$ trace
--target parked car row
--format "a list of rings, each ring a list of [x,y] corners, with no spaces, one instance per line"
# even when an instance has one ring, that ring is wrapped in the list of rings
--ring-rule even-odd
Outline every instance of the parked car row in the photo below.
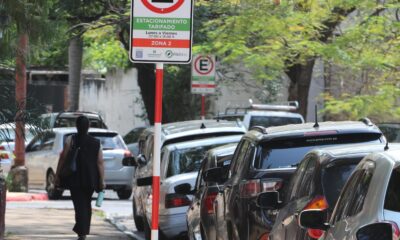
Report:
[[[342,188],[360,161],[369,153],[385,151],[386,140],[380,129],[367,119],[357,121],[309,123],[295,124],[268,128],[256,126],[245,133],[240,122],[210,121],[190,121],[163,125],[162,135],[160,205],[160,235],[162,239],[175,239],[181,237],[195,239],[317,239],[325,233],[317,228],[304,229],[298,222],[300,212],[319,209],[327,215],[332,213]],[[152,128],[143,131],[139,138],[139,156],[127,164],[137,166],[134,180],[133,214],[137,229],[145,231],[146,238],[150,237],[152,159],[154,133]],[[238,128],[235,135],[233,128]],[[227,131],[228,123],[231,129]]]

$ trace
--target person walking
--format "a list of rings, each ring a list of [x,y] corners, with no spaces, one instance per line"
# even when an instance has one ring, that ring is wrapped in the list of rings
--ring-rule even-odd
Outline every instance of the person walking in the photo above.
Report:
[[[75,212],[75,225],[72,230],[78,235],[78,240],[86,239],[86,235],[90,234],[90,227],[92,211],[91,202],[92,196],[95,191],[98,192],[105,190],[104,175],[104,163],[101,145],[99,140],[87,134],[90,123],[88,118],[84,116],[79,116],[76,121],[77,134],[67,137],[64,147],[63,152],[61,153],[56,173],[56,186],[70,190]],[[65,164],[69,162],[67,158],[72,156],[68,153],[72,149],[78,149],[75,159],[76,163],[76,168],[72,173],[65,177],[60,174],[63,168],[70,167]]]

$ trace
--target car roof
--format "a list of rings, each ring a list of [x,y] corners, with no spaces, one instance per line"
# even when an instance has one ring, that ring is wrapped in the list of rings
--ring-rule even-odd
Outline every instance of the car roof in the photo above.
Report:
[[[264,139],[280,138],[289,137],[287,138],[305,136],[305,134],[311,136],[314,134],[318,135],[326,132],[328,136],[335,132],[336,134],[357,133],[373,133],[382,134],[379,128],[373,124],[369,122],[365,121],[336,121],[334,122],[322,122],[318,123],[319,127],[315,127],[315,123],[292,124],[288,125],[281,126],[271,127],[266,128],[257,126],[252,128],[245,136],[247,137],[259,139],[259,140]]]
[[[400,144],[395,144],[393,143],[388,145],[389,147],[390,148],[386,151],[380,153],[379,155],[384,156],[385,156],[385,158],[389,159],[395,163],[395,167],[396,167],[400,166]],[[382,158],[376,158],[375,162],[380,162],[377,160]],[[372,159],[374,159],[373,157]]]
[[[233,144],[229,144],[221,146],[211,149],[208,151],[208,155],[213,156],[225,156],[233,154],[238,144],[239,143],[231,143]]]
[[[217,133],[238,133],[238,134],[247,132],[244,126],[241,122],[218,120],[193,120],[191,121],[187,121],[170,123],[162,125],[162,137],[164,142],[171,139],[180,138],[193,135],[199,135]],[[154,127],[145,129],[143,133],[147,135],[154,133]]]
[[[78,111],[71,112],[65,111],[67,112],[58,112],[43,114],[40,116],[45,117],[51,116],[58,117],[72,117],[70,118],[83,115],[89,118],[101,118],[100,114],[94,112],[90,112]]]
[[[53,132],[57,133],[64,134],[76,133],[77,131],[75,127],[65,127],[63,128],[55,128],[47,130],[49,132],[53,131]],[[119,134],[116,131],[108,130],[109,129],[95,128],[89,128],[88,132],[91,133],[114,133]]]
[[[313,154],[320,156],[319,160],[321,164],[325,165],[340,160],[351,158],[362,158],[371,153],[384,151],[385,147],[385,143],[372,143],[368,144],[362,143],[356,143],[354,144],[340,145],[325,147],[318,148],[313,150],[308,153]]]
[[[241,135],[232,135],[228,136],[225,136],[210,138],[199,139],[195,140],[182,142],[169,144],[167,147],[170,150],[183,149],[192,148],[200,146],[207,146],[215,144],[219,144],[224,142],[235,141],[239,142],[241,138]]]

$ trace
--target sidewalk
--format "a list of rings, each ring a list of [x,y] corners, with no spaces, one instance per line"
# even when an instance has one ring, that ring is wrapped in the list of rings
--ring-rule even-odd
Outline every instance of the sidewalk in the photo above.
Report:
[[[6,210],[6,240],[23,240],[56,239],[63,239],[67,240],[78,239],[72,229],[74,222],[74,211],[71,209],[49,209],[13,208]],[[105,240],[132,239],[120,231],[119,231],[102,217],[102,212],[98,211],[93,211],[92,219],[91,232],[87,239]]]

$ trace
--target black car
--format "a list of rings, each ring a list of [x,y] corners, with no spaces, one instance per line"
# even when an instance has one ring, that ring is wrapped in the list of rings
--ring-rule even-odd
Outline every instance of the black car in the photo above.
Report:
[[[324,231],[315,229],[305,229],[301,228],[298,222],[298,216],[301,211],[311,209],[317,209],[324,210],[328,217],[331,214],[343,187],[359,162],[368,154],[374,152],[382,152],[385,148],[385,144],[352,144],[346,147],[342,146],[330,147],[312,151],[305,156],[293,176],[286,195],[286,205],[280,209],[273,228],[269,236],[270,240],[274,240],[311,239],[317,239],[323,235]],[[278,192],[267,192],[259,195],[258,205],[267,209],[275,209],[280,207],[280,200]]]
[[[274,223],[277,211],[273,210],[264,210],[257,206],[256,198],[260,193],[270,191],[278,191],[283,199],[290,179],[298,164],[303,158],[306,153],[319,146],[324,146],[357,143],[384,143],[385,139],[379,129],[367,119],[356,122],[330,122],[298,124],[269,128],[255,127],[243,137],[236,150],[231,163],[229,178],[224,184],[222,193],[217,196],[215,201],[217,234],[224,234],[217,239],[238,239],[242,240],[249,239],[266,239]],[[214,181],[224,182],[221,178],[221,169],[215,168],[207,171],[203,176],[208,183]]]

